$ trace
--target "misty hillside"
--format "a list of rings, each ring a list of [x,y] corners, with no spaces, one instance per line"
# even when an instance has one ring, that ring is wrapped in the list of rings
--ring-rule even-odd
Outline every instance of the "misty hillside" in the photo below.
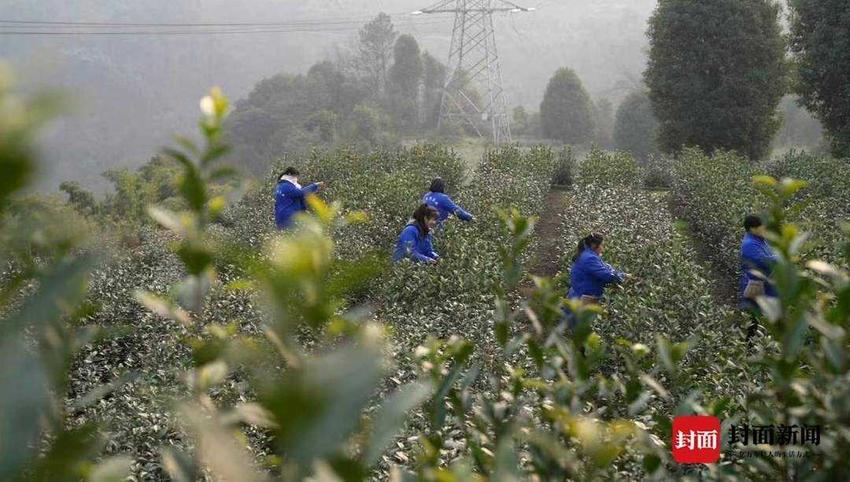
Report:
[[[391,15],[398,31],[415,35],[423,48],[445,62],[451,33],[451,16],[410,16],[410,12],[428,5],[429,1],[327,0],[288,1],[252,0],[236,3],[221,0],[169,2],[98,1],[14,0],[0,4],[0,20],[89,22],[176,23],[303,22],[297,31],[184,35],[6,35],[0,46],[0,57],[10,59],[26,86],[57,88],[74,93],[73,113],[56,122],[45,139],[45,157],[49,162],[43,187],[52,190],[63,180],[75,180],[99,190],[107,186],[99,173],[117,166],[137,166],[170,138],[170,134],[193,122],[197,106],[195,100],[211,85],[220,85],[234,100],[245,96],[257,81],[280,72],[302,73],[318,60],[337,57],[338,51],[347,49],[361,26],[382,11]],[[522,104],[536,110],[548,79],[557,68],[567,65],[576,70],[593,97],[610,97],[615,103],[638,83],[645,61],[645,23],[656,2],[649,0],[610,0],[591,2],[572,0],[534,0],[526,5],[539,8],[533,13],[500,15],[496,25],[505,85],[511,105]]]

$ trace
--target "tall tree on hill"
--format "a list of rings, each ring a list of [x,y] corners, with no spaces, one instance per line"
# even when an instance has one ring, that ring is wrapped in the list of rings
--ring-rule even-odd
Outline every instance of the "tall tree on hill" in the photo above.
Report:
[[[515,107],[512,111],[512,124],[511,128],[513,132],[519,135],[524,135],[528,133],[529,127],[529,115],[524,106],[520,105]]]
[[[364,76],[373,94],[380,97],[384,94],[387,81],[387,75],[397,34],[389,16],[382,12],[374,19],[365,25],[359,32],[358,59],[358,65]]]
[[[797,81],[795,87],[802,104],[820,120],[827,131],[835,156],[850,156],[850,2],[843,0],[791,0],[790,47],[795,57],[797,69]]]
[[[609,99],[605,98],[600,98],[594,104],[594,121],[595,127],[594,140],[597,144],[606,149],[611,148],[613,144],[612,140],[614,124],[614,112],[613,105]]]
[[[628,95],[619,106],[617,110],[614,131],[614,145],[616,149],[630,152],[637,159],[643,161],[656,150],[656,140],[658,123],[653,113],[651,103],[646,92],[642,91],[636,91]]]
[[[418,43],[412,35],[401,35],[396,42],[393,53],[393,64],[389,71],[388,91],[392,115],[398,123],[400,130],[405,131],[417,126],[419,118],[419,92],[423,76],[423,64]]]
[[[558,140],[566,144],[582,144],[590,141],[594,133],[594,108],[589,96],[575,72],[568,68],[561,68],[554,75],[548,83],[540,109],[542,131],[545,138]]]
[[[428,52],[424,52],[422,56],[424,92],[422,110],[422,122],[425,128],[431,128],[436,127],[439,118],[440,104],[442,100],[442,93],[447,74],[447,70],[446,66]]]
[[[661,0],[649,22],[650,57],[645,77],[654,111],[659,121],[659,142],[662,149],[672,152],[684,146],[697,146],[710,150],[718,148],[737,150],[753,160],[768,154],[770,142],[781,123],[776,108],[786,90],[787,70],[784,54],[785,47],[779,23],[780,6],[773,0],[716,0],[709,2],[698,2],[691,0]]]
[[[396,42],[393,51],[393,64],[389,71],[389,80],[393,88],[405,94],[413,96],[418,95],[418,90],[423,74],[423,64],[418,43],[413,36],[406,34],[400,36]]]

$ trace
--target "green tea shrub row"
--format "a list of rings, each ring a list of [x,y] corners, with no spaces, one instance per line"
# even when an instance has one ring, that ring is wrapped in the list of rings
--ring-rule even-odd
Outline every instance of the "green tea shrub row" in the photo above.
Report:
[[[609,344],[620,338],[651,345],[660,334],[674,342],[693,342],[686,362],[691,378],[676,379],[675,391],[686,395],[692,388],[706,388],[718,396],[735,392],[732,383],[736,376],[737,369],[713,362],[720,358],[738,358],[743,356],[743,335],[739,333],[730,310],[715,299],[716,281],[711,279],[686,235],[672,221],[664,195],[646,192],[629,186],[613,187],[585,185],[575,187],[569,195],[562,224],[565,257],[563,264],[568,266],[577,241],[591,232],[600,232],[606,237],[604,260],[634,277],[620,288],[608,288],[605,313],[596,320],[594,328]],[[659,419],[664,419],[668,414],[660,413]]]
[[[364,212],[368,217],[368,222],[352,227],[344,227],[336,236],[346,241],[340,244],[341,256],[351,259],[373,250],[390,250],[396,236],[417,206],[434,177],[443,177],[451,194],[457,194],[464,184],[466,177],[465,165],[458,155],[447,148],[434,145],[418,145],[409,148],[380,150],[367,154],[347,149],[329,151],[315,150],[306,158],[284,161],[270,172],[268,181],[252,188],[240,202],[226,213],[224,221],[235,241],[259,247],[274,233],[273,212],[275,177],[288,165],[295,165],[301,172],[302,182],[324,181],[327,189],[319,195],[324,199],[340,203],[344,209]]]
[[[439,265],[431,267],[415,266],[402,263],[393,268],[393,273],[379,288],[376,294],[384,308],[379,316],[400,332],[399,338],[414,347],[430,333],[438,336],[466,333],[474,338],[489,333],[482,325],[492,312],[493,302],[492,288],[500,273],[499,249],[505,240],[495,208],[511,205],[527,215],[536,215],[542,210],[544,197],[548,191],[554,166],[554,154],[547,148],[535,148],[525,151],[515,147],[505,147],[487,153],[478,168],[470,184],[455,200],[477,217],[473,224],[450,219],[444,231],[436,233],[436,249],[444,259]]]
[[[743,230],[742,223],[744,216],[751,213],[764,213],[769,201],[752,186],[752,176],[762,174],[811,180],[810,184],[796,195],[796,202],[788,211],[789,218],[812,234],[816,242],[808,244],[804,256],[826,259],[831,262],[841,262],[842,225],[850,218],[850,181],[845,180],[850,171],[844,161],[798,153],[792,153],[762,166],[752,166],[744,158],[730,152],[718,152],[710,156],[697,149],[684,149],[674,163],[673,204],[677,215],[685,219],[698,238],[702,240],[711,258],[728,278],[734,277],[739,271],[738,251]]]
[[[577,161],[572,146],[565,146],[558,152],[556,168],[553,177],[552,184],[558,186],[567,186],[572,184],[575,173]]]
[[[593,328],[608,345],[615,345],[621,340],[653,346],[660,336],[681,347],[688,346],[687,355],[677,367],[676,374],[659,375],[659,381],[668,388],[671,398],[654,397],[640,402],[648,405],[642,419],[658,437],[665,437],[669,431],[670,414],[694,391],[701,391],[710,399],[730,399],[742,394],[736,383],[743,370],[739,364],[727,364],[719,361],[744,358],[744,337],[732,312],[715,299],[716,281],[709,276],[689,238],[673,220],[668,208],[667,194],[644,191],[630,179],[623,185],[578,184],[567,196],[562,217],[563,266],[568,267],[579,239],[591,232],[600,232],[606,237],[604,260],[633,276],[625,285],[608,289],[604,312],[594,322]],[[626,368],[615,358],[611,358],[605,371],[616,374]],[[600,404],[609,404],[612,412],[621,416],[628,415],[615,402],[599,400]]]
[[[673,182],[673,158],[666,155],[656,154],[652,154],[646,160],[643,165],[643,183],[645,188],[651,190],[669,190]]]
[[[810,247],[809,255],[839,263],[843,259],[840,250],[843,240],[843,225],[850,221],[850,164],[848,160],[802,152],[792,151],[767,163],[764,167],[767,173],[776,178],[793,178],[807,180],[808,186],[798,194],[797,201],[804,207],[794,218],[802,228],[815,234],[816,240]]]
[[[708,254],[725,278],[732,282],[740,269],[738,255],[743,228],[741,223],[747,214],[761,211],[764,205],[757,191],[752,187],[751,180],[756,173],[746,159],[734,153],[719,151],[710,156],[697,149],[688,148],[683,150],[674,164],[673,199],[674,214],[684,219],[697,238],[705,245]]]
[[[593,184],[601,186],[637,185],[641,182],[642,176],[641,169],[632,155],[626,152],[606,152],[595,146],[582,161],[578,169],[578,178],[582,184]]]

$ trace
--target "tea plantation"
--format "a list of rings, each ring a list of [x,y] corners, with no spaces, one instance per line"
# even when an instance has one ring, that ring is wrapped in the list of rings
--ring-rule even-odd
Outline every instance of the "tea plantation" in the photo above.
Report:
[[[443,480],[843,480],[850,472],[850,348],[846,332],[850,322],[850,250],[844,224],[850,216],[850,172],[847,161],[795,152],[758,166],[725,151],[709,155],[692,148],[642,167],[629,154],[595,149],[576,162],[568,151],[508,146],[489,150],[472,173],[452,149],[434,144],[362,153],[347,150],[319,151],[293,162],[307,178],[328,183],[296,230],[284,233],[274,230],[271,181],[278,171],[246,185],[218,162],[227,147],[220,134],[228,103],[214,91],[202,122],[205,144],[168,151],[180,172],[173,203],[147,210],[155,221],[130,229],[112,217],[58,211],[96,225],[88,240],[48,237],[26,207],[8,196],[23,183],[32,158],[21,155],[20,183],[1,184],[4,231],[2,364],[0,407],[1,480]],[[764,318],[750,347],[745,339],[750,318],[738,310],[736,297],[741,219],[750,212],[764,213],[779,260],[775,274],[780,298],[763,304]],[[472,224],[453,219],[435,236],[441,263],[431,266],[389,262],[395,240],[433,177],[443,177],[457,203],[476,215]],[[570,261],[578,241],[592,231],[606,237],[605,260],[632,276],[620,287],[612,288],[600,308],[566,302]],[[711,464],[677,464],[672,457],[671,422],[676,415],[712,415],[722,420],[721,459]],[[818,443],[803,444],[804,458],[774,457],[767,441],[755,455],[744,455],[728,438],[732,426],[819,427]],[[540,277],[534,267],[554,259],[560,274]],[[541,218],[559,227],[544,240],[534,227]],[[582,321],[574,331],[565,329],[564,308]],[[572,184],[553,188],[554,177]]]

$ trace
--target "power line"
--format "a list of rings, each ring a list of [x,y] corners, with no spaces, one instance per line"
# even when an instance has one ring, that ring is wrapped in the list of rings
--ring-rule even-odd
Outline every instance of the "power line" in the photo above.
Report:
[[[59,27],[63,28],[84,27],[90,27],[94,28],[103,27],[107,28],[122,27],[194,27],[277,27],[323,25],[363,23],[371,18],[363,18],[361,19],[331,20],[310,20],[287,22],[256,22],[198,23],[146,23],[124,22],[88,22],[54,21],[8,20],[0,20],[0,26],[12,27],[21,25],[31,27]]]
[[[52,32],[24,31],[0,31],[0,36],[132,36],[136,35],[141,36],[206,35],[249,34],[280,33],[317,33],[350,32],[358,29],[324,29],[320,30],[314,29],[307,30],[277,29],[268,29],[266,30],[235,30],[201,31],[197,30],[189,31],[148,31],[116,32],[112,31],[106,32],[94,32],[74,31],[60,32],[56,31]],[[433,25],[434,23],[427,24],[417,24],[420,25]]]
[[[121,35],[141,35],[145,36],[168,35],[254,34],[263,33],[311,33],[355,31],[361,28],[360,23],[353,25],[324,24],[306,25],[294,25],[277,27],[261,26],[243,26],[227,25],[225,29],[220,26],[215,28],[206,27],[198,29],[176,29],[172,27],[168,29],[133,29],[93,30],[76,27],[53,29],[45,29],[41,27],[25,30],[20,29],[14,30],[4,30],[0,24],[0,36],[7,35],[22,35],[33,36],[38,35],[49,36],[106,35],[110,36]],[[412,26],[433,25],[441,23],[435,21],[413,22],[395,23],[400,26]]]
[[[78,21],[41,20],[0,19],[0,35],[184,35],[276,33],[305,32],[328,32],[357,30],[366,22],[375,17],[363,17],[358,18],[309,19],[275,22],[200,22],[196,23],[174,22],[149,23],[145,22],[100,22]],[[398,26],[429,25],[439,22],[417,22],[407,13],[391,14]]]

